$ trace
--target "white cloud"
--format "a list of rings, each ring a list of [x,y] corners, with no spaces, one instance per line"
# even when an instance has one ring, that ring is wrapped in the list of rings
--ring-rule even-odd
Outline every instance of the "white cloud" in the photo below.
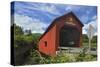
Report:
[[[71,11],[72,9],[72,7],[68,6],[68,7],[64,9],[67,11]]]
[[[40,8],[40,10],[48,12],[55,15],[55,14],[58,15],[60,14],[55,6],[56,5],[52,5],[46,6],[48,5],[42,5]]]
[[[33,33],[42,33],[46,30],[43,30],[48,27],[48,24],[42,22],[38,19],[34,19],[30,17],[23,15],[15,14],[14,17],[14,23],[15,23],[23,28],[23,30],[27,29],[31,29]]]
[[[25,7],[26,9],[37,10],[50,13],[54,15],[59,15],[60,13],[56,7],[56,5],[51,4],[47,5],[49,4],[32,4],[32,6],[29,5],[28,8],[26,5]]]
[[[83,34],[87,34],[87,30],[86,32],[85,27],[83,27],[82,35]]]
[[[97,18],[96,14],[95,16],[93,16],[92,20],[93,18],[93,20],[97,19]]]
[[[73,6],[75,5],[71,5],[69,6],[68,6],[64,9],[67,11],[78,11],[82,8],[81,7]]]
[[[92,19],[94,19],[87,24],[84,24],[83,30],[83,34],[87,34],[87,28],[88,30],[90,23],[94,28],[95,32],[94,35],[97,35],[97,17],[95,16],[94,15]]]
[[[80,17],[81,21],[85,23],[89,20],[89,16],[84,15]]]

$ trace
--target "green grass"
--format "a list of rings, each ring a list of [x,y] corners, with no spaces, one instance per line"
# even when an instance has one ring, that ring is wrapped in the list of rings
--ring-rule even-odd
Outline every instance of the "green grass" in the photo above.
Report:
[[[91,43],[91,48],[97,48],[97,43]],[[90,45],[87,43],[83,43],[83,47],[88,47]]]

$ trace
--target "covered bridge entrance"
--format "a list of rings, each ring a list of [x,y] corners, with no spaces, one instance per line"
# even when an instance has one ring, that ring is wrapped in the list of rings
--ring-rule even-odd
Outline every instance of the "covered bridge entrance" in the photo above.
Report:
[[[80,34],[80,33],[78,29],[74,27],[65,25],[65,26],[62,27],[60,31],[60,37],[59,41],[60,43],[60,47],[77,47],[78,44],[79,46]]]
[[[71,13],[68,13],[55,19],[50,25],[44,33],[40,38],[39,43],[39,50],[42,54],[43,53],[47,55],[51,55],[50,56],[56,55],[57,50],[58,52],[59,47],[63,47],[65,48],[69,47],[73,47],[77,48],[75,47],[80,48],[82,45],[82,29],[83,25],[79,19],[77,18],[73,12],[69,12]]]

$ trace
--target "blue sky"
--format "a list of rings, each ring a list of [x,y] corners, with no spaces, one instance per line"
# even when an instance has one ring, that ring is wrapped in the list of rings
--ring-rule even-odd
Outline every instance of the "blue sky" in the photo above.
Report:
[[[14,15],[14,21],[15,23],[23,28],[23,30],[27,29],[31,29],[33,33],[43,33],[52,22],[54,19],[67,13],[71,11],[73,11],[75,14],[84,25],[83,30],[83,34],[86,34],[87,32],[87,30],[89,26],[89,24],[93,25],[93,26],[95,29],[95,34],[97,34],[97,7],[95,6],[90,6],[74,5],[60,4],[48,3],[44,3],[28,2],[20,2],[16,1],[18,2],[14,2],[14,7],[12,6],[11,10],[12,10],[11,16],[12,15]],[[13,10],[14,9],[14,12]]]

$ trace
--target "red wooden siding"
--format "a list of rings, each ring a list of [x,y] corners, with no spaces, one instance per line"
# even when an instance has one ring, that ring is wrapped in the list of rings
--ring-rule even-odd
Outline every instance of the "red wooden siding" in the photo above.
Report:
[[[59,35],[61,34],[59,33],[62,27],[65,25],[67,26],[76,28],[80,33],[80,38],[78,42],[77,43],[76,47],[81,47],[82,45],[82,29],[83,25],[73,13],[71,13],[73,12],[69,13],[60,17],[59,17],[53,21],[53,22],[48,28],[44,34],[40,37],[39,44],[39,50],[42,54],[43,53],[47,55],[51,55],[50,56],[56,55],[56,51],[58,50],[60,38]],[[70,24],[70,18],[72,18],[72,22]]]
[[[55,55],[56,47],[56,26],[57,25],[53,26],[53,28],[47,32],[43,38],[39,41],[39,51],[47,55]],[[47,42],[47,46],[45,46],[45,40]]]

